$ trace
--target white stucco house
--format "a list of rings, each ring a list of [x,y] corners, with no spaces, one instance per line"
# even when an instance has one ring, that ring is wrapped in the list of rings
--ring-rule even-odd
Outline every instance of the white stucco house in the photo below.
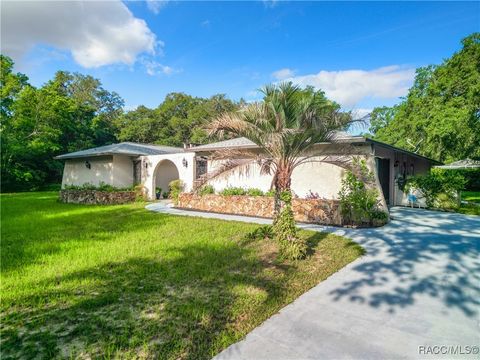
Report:
[[[199,146],[181,148],[133,143],[127,142],[94,148],[57,156],[56,159],[65,161],[62,185],[82,185],[86,183],[97,185],[101,182],[118,187],[126,187],[142,183],[149,199],[155,200],[155,188],[160,188],[164,191],[168,190],[169,181],[181,179],[185,185],[185,192],[194,189],[202,175],[213,172],[221,165],[221,160],[212,160],[212,156],[217,151],[224,149],[248,149],[252,151],[261,151],[254,143],[245,138],[238,138]],[[344,148],[347,143],[352,155],[363,157],[375,175],[378,188],[385,205],[406,205],[406,195],[399,189],[398,180],[405,176],[427,173],[436,162],[420,155],[360,136],[351,136],[345,133],[339,133],[336,143],[316,144],[314,150],[324,154],[345,156]],[[292,190],[298,197],[305,197],[310,191],[325,199],[337,199],[345,169],[332,163],[319,162],[324,157],[319,157],[313,161],[302,165],[295,169],[292,178]],[[270,189],[272,176],[261,174],[259,165],[252,163],[247,167],[231,169],[220,177],[210,179],[208,182],[218,191],[230,186],[249,188],[258,188],[266,192]]]

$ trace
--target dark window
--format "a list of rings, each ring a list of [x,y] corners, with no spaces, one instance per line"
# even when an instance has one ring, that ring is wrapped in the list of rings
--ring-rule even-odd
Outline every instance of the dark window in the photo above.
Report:
[[[206,158],[197,158],[196,161],[196,179],[207,173],[207,165],[208,163]]]
[[[133,162],[134,174],[134,184],[140,184],[141,182],[141,178],[142,164],[141,160],[137,160]]]

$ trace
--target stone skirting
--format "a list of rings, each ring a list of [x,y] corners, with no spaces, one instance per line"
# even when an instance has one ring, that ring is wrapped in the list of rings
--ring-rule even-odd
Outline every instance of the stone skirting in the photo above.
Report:
[[[187,209],[220,213],[262,217],[267,218],[271,218],[273,213],[274,201],[273,197],[261,196],[237,196],[209,195],[199,195],[188,193],[182,193],[179,197],[177,207]],[[342,226],[342,221],[339,206],[339,201],[335,200],[313,199],[292,199],[292,205],[296,221],[303,222],[321,224]]]
[[[118,191],[112,192],[93,190],[61,190],[59,195],[60,201],[65,203],[86,204],[102,204],[107,205],[118,204],[122,204],[134,202],[136,198],[136,193],[133,191]]]

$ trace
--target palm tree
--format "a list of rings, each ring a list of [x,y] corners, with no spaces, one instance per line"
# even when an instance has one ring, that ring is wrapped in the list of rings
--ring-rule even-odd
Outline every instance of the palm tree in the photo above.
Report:
[[[312,157],[320,155],[318,151],[314,152],[312,148],[315,144],[325,142],[334,142],[336,131],[345,129],[352,124],[352,119],[349,113],[343,113],[339,111],[339,105],[328,100],[322,91],[315,91],[310,87],[305,90],[289,82],[266,86],[261,90],[264,95],[264,101],[250,104],[235,112],[225,113],[213,120],[209,127],[209,134],[221,137],[226,135],[244,137],[252,141],[262,150],[261,159],[262,171],[273,174],[272,184],[275,190],[274,224],[286,202],[282,200],[282,193],[290,191],[292,174],[295,168],[304,163],[310,161]],[[258,157],[258,153],[253,155],[251,151],[244,151],[236,156],[247,158]]]

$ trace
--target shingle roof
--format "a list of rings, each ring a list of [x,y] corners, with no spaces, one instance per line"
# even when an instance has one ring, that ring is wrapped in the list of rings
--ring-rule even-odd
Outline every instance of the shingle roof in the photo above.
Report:
[[[128,142],[124,142],[115,144],[92,148],[75,152],[59,155],[54,158],[59,160],[78,158],[107,155],[126,155],[130,156],[153,155],[157,155],[175,153],[183,152],[184,148],[180,148],[165,146],[143,144]]]
[[[254,148],[258,146],[255,143],[248,139],[244,137],[236,138],[208,144],[196,146],[189,149],[189,150],[194,151],[214,150],[218,149],[231,148],[247,148],[251,147]]]
[[[460,160],[449,164],[440,166],[436,166],[436,168],[449,169],[465,169],[480,168],[480,161],[478,160],[473,160],[468,158],[466,159]]]
[[[221,149],[232,148],[254,148],[258,147],[255,143],[248,139],[244,137],[240,137],[232,139],[213,143],[197,146],[187,149],[190,151],[209,151]],[[357,141],[359,140],[364,141],[365,139],[361,136],[353,136],[345,132],[341,131],[336,131],[332,138],[338,141]]]

